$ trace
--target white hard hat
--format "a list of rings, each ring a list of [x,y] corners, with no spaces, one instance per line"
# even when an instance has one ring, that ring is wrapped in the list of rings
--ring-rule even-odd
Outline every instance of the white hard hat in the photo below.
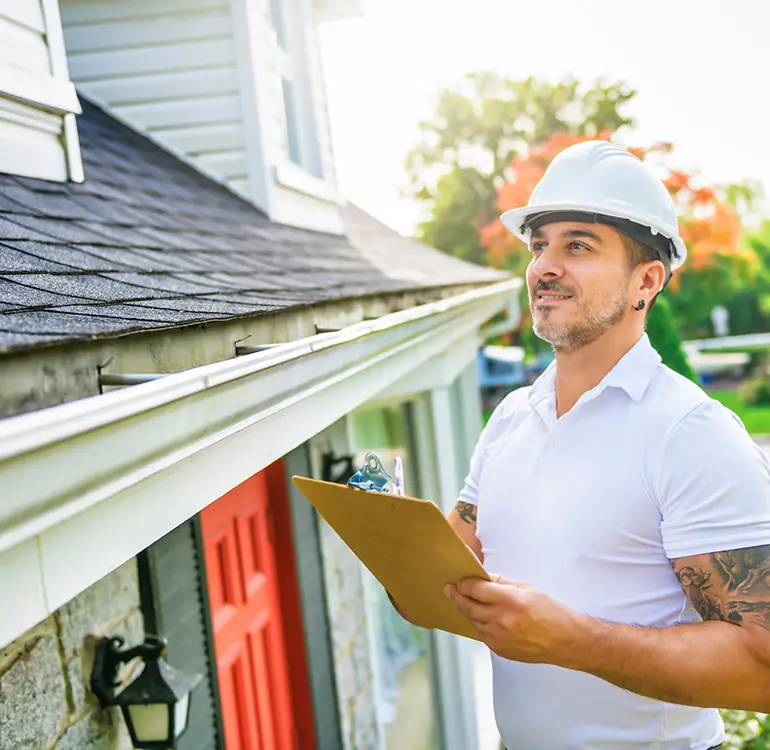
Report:
[[[614,226],[627,234],[667,255],[673,272],[683,264],[686,256],[686,246],[679,235],[676,210],[672,199],[662,182],[635,156],[623,148],[607,141],[585,141],[567,148],[555,157],[531,195],[527,206],[507,211],[500,216],[503,224],[517,237],[528,243],[532,229],[549,221],[564,220],[590,221]]]

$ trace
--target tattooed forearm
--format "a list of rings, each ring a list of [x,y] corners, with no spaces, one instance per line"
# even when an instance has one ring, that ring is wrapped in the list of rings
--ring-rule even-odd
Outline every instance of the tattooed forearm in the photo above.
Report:
[[[476,516],[476,506],[470,503],[458,501],[455,507],[461,519],[466,523],[471,524],[475,524],[477,519]]]
[[[672,561],[672,566],[683,589],[703,620],[721,620],[734,623],[752,623],[770,630],[770,544],[755,547],[695,556]]]

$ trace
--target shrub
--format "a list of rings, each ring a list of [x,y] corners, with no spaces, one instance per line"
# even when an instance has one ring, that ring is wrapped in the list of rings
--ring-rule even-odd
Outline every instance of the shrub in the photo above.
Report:
[[[751,405],[770,405],[770,378],[766,377],[756,377],[743,384],[738,390],[738,397],[744,404]]]
[[[674,315],[671,309],[669,301],[663,296],[659,296],[648,317],[646,329],[652,346],[656,349],[665,365],[696,383],[700,383],[699,379],[689,362],[682,346]]]

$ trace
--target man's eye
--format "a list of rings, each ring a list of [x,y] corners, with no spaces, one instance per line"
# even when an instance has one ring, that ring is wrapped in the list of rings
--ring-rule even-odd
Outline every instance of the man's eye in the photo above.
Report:
[[[580,251],[587,250],[588,248],[581,242],[572,242],[570,245],[570,249]]]
[[[533,243],[530,247],[531,252],[535,253],[536,252],[542,251],[544,248],[544,243]]]

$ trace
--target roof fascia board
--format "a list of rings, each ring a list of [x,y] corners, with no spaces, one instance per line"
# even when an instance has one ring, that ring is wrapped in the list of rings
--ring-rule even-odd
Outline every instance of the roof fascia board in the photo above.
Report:
[[[16,613],[0,630],[0,645],[15,637],[221,495],[426,362],[468,336],[506,303],[512,281],[334,332],[239,359],[202,367],[121,391],[6,420],[0,427],[0,443],[6,457],[0,464],[0,484],[13,500],[0,510],[0,570],[13,561],[25,568],[14,571],[30,585],[11,593],[7,612]]]

